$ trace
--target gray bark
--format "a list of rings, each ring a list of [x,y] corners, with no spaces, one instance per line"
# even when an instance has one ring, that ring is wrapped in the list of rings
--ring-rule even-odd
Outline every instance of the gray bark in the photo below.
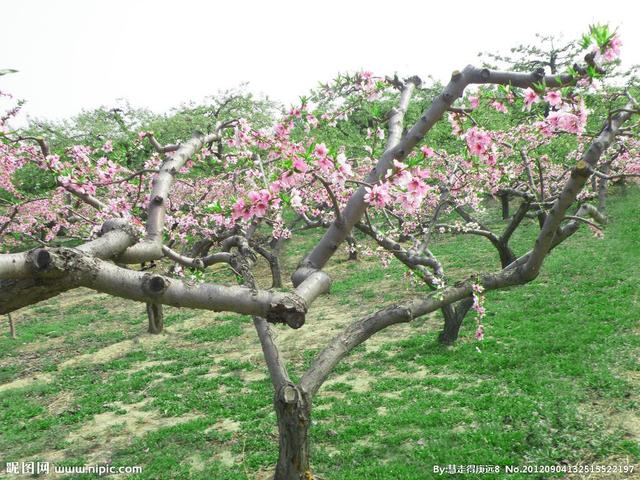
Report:
[[[509,198],[508,194],[503,194],[499,196],[501,202],[502,214],[502,219],[506,221],[509,217]]]
[[[438,337],[439,344],[447,345],[452,345],[457,340],[462,323],[473,303],[473,298],[467,298],[456,303],[444,306],[441,310],[445,319],[444,326]]]
[[[275,396],[274,403],[278,421],[279,439],[279,455],[274,480],[308,480],[313,478],[310,468],[309,445],[309,429],[311,422],[311,399],[301,388],[290,383],[283,386]]]
[[[160,304],[151,303],[147,303],[146,308],[148,319],[148,332],[154,334],[159,334],[163,332],[164,323],[163,306]]]

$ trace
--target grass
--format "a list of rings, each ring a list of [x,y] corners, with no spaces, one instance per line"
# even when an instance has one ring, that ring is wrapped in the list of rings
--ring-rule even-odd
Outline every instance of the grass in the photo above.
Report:
[[[467,318],[458,344],[448,349],[435,344],[440,316],[424,318],[377,335],[340,364],[314,401],[311,441],[313,470],[326,479],[434,479],[433,465],[482,465],[640,464],[639,359],[640,191],[634,190],[610,200],[610,221],[603,241],[583,229],[549,256],[538,279],[527,286],[487,294],[486,339],[480,343],[473,340],[474,317]],[[249,318],[233,315],[167,308],[167,335],[153,336],[144,333],[146,320],[141,305],[79,290],[16,313],[18,340],[10,340],[5,329],[0,340],[0,462],[39,459],[72,465],[109,462],[115,465],[141,465],[145,471],[131,478],[265,479],[277,456],[277,434],[271,387]],[[384,270],[374,258],[347,263],[341,255],[329,269],[335,279],[331,295],[320,300],[300,332],[277,327],[278,340],[296,378],[318,350],[344,324],[377,307],[417,293],[404,279],[402,267],[394,263]],[[497,268],[497,259],[490,246],[480,239],[443,237],[433,247],[454,279],[478,268]],[[286,247],[285,269],[290,270],[317,233],[308,232],[301,246]],[[517,253],[526,252],[535,226],[531,225],[513,239]],[[548,478],[553,475],[512,474],[508,478]],[[489,475],[466,474],[464,478],[493,478]]]

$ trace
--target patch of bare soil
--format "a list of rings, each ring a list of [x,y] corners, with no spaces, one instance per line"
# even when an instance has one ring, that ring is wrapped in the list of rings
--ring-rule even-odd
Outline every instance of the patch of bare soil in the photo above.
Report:
[[[150,348],[166,340],[168,336],[162,335],[149,335],[145,334],[131,340],[127,340],[110,345],[95,352],[77,356],[58,364],[59,370],[70,367],[74,367],[83,363],[90,364],[94,364],[105,363],[123,356],[132,351],[139,348]],[[45,373],[35,373],[37,374],[22,377],[10,382],[0,385],[0,392],[12,389],[28,387],[38,383],[50,383],[54,378],[53,374]]]
[[[81,355],[73,358],[61,363],[59,366],[60,369],[77,366],[84,363],[89,364],[96,364],[105,363],[121,357],[134,350],[141,348],[151,348],[160,343],[166,341],[166,336],[162,335],[149,335],[145,334],[130,340],[125,340],[105,347],[95,352]]]
[[[20,378],[10,382],[0,385],[0,392],[8,390],[28,387],[38,383],[48,383],[52,381],[54,377],[50,374],[44,373],[37,374]]]

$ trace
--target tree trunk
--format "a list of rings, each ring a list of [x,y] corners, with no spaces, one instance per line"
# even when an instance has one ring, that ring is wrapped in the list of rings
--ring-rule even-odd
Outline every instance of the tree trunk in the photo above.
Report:
[[[147,303],[146,307],[148,318],[148,332],[154,334],[159,334],[163,332],[163,306],[160,304]]]
[[[452,345],[457,340],[462,323],[473,303],[473,299],[464,299],[454,304],[445,305],[441,310],[443,314],[445,322],[444,328],[440,333],[438,339],[439,343],[446,345]]]
[[[356,242],[354,238],[351,235],[346,238],[346,242],[349,248],[349,252],[348,261],[357,261],[358,257],[357,258]]]
[[[13,319],[10,313],[7,314],[9,325],[11,338],[14,339],[16,339],[16,335],[15,326]]]
[[[274,480],[312,480],[313,476],[310,469],[309,458],[309,442],[308,433],[310,424],[311,400],[300,388],[292,384],[285,384],[275,396],[274,404],[278,420],[279,438],[279,457],[275,473]]]
[[[513,252],[508,246],[505,242],[499,242],[497,246],[500,258],[502,268],[505,268],[516,260],[516,257]]]
[[[500,196],[500,197],[502,209],[502,219],[505,220],[509,218],[509,198],[507,194],[504,194]]]

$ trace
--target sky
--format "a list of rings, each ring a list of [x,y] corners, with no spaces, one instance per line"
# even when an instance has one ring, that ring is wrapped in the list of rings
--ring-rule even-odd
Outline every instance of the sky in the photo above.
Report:
[[[24,123],[26,118],[61,119],[101,105],[112,106],[121,97],[134,105],[162,112],[188,100],[197,100],[247,81],[250,91],[263,94],[289,105],[322,81],[333,79],[337,73],[365,69],[380,75],[396,73],[447,80],[452,71],[471,63],[479,64],[478,51],[505,52],[513,45],[535,42],[535,33],[562,35],[565,40],[578,39],[591,23],[607,23],[617,29],[623,42],[622,56],[626,65],[640,63],[640,30],[637,26],[640,3],[629,1],[497,1],[453,2],[354,0],[263,1],[237,0],[230,2],[183,0],[16,0],[3,2],[0,12],[0,67],[20,70],[15,74],[0,77],[0,90],[27,101],[17,123]]]

